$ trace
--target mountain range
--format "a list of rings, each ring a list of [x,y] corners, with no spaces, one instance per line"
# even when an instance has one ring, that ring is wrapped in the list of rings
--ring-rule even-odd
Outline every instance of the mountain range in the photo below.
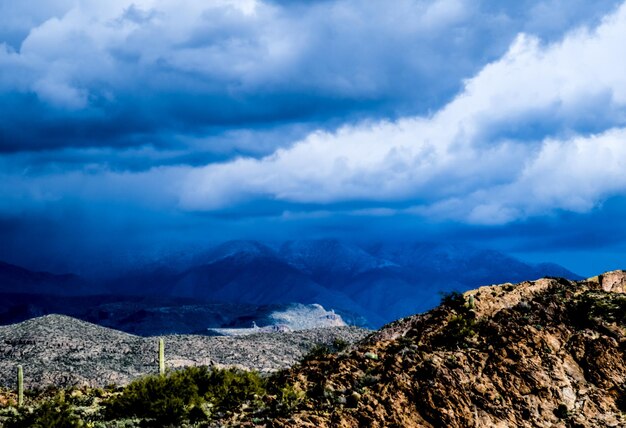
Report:
[[[21,297],[22,309],[9,308],[6,303],[0,310],[18,312],[28,309],[36,315],[50,314],[50,305],[59,313],[59,303],[51,304],[55,296],[96,294],[101,297],[90,296],[87,305],[105,312],[109,310],[98,303],[99,298],[110,304],[114,295],[116,303],[142,300],[137,311],[163,306],[176,306],[175,302],[240,305],[247,308],[294,303],[319,303],[327,309],[335,309],[348,323],[377,327],[396,319],[432,308],[440,301],[442,293],[467,290],[476,286],[550,276],[580,279],[578,275],[558,265],[548,263],[532,265],[497,251],[476,248],[468,245],[419,242],[403,243],[374,243],[359,245],[338,240],[294,240],[272,245],[256,241],[229,241],[203,251],[183,257],[168,257],[136,266],[104,281],[89,280],[73,275],[59,275],[29,271],[6,263],[0,264],[0,293],[38,296],[41,306],[23,308],[27,297]],[[213,310],[212,318],[206,320],[208,327],[217,327]],[[236,324],[235,317],[227,317],[230,325]],[[95,321],[92,309],[90,321]],[[114,318],[105,313],[102,318]],[[40,296],[54,296],[46,300]],[[74,311],[70,315],[82,317]]]

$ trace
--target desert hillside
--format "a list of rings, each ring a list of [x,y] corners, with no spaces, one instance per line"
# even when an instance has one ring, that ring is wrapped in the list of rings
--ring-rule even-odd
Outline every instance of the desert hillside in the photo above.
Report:
[[[479,288],[461,295],[451,295],[434,311],[400,320],[385,327],[351,351],[308,362],[285,373],[287,380],[306,392],[311,399],[290,418],[273,421],[271,426],[350,427],[516,427],[570,427],[626,426],[626,360],[624,351],[626,340],[626,272],[615,271],[585,281],[573,282],[561,279],[549,279]]]
[[[138,377],[158,372],[158,338],[137,336],[60,315],[50,315],[7,326],[0,326],[0,387],[14,387],[16,367],[19,363],[24,366],[26,388],[51,386],[62,387],[86,385],[90,386],[123,385]],[[351,342],[361,339],[370,331],[354,327],[335,327],[280,333],[262,333],[238,337],[187,335],[164,336],[165,346],[166,366],[171,369],[200,365],[235,366],[265,372],[269,372],[290,367],[315,345],[330,344],[337,340]]]

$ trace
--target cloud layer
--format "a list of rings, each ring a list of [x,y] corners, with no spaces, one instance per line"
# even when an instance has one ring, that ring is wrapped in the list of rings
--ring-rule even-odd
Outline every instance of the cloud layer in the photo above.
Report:
[[[588,211],[608,197],[623,194],[626,189],[626,130],[622,128],[626,120],[626,60],[619,53],[626,40],[626,5],[591,30],[581,28],[570,33],[561,41],[544,44],[532,36],[520,35],[501,59],[487,65],[474,77],[465,82],[464,89],[453,101],[431,116],[410,118],[389,122],[375,122],[346,127],[336,132],[317,132],[288,148],[261,159],[244,158],[194,171],[189,176],[182,202],[185,208],[215,210],[252,198],[266,198],[291,202],[325,204],[343,201],[419,201],[410,211],[424,215],[480,223],[504,223],[558,210]]]
[[[522,0],[517,2],[453,0],[338,1],[226,0],[111,0],[0,0],[0,243],[0,259],[15,255],[24,260],[52,260],[52,254],[110,254],[106,242],[137,241],[137,248],[213,239],[307,236],[421,236],[515,241],[539,233],[555,233],[545,241],[556,247],[596,245],[604,224],[622,217],[625,191],[626,65],[620,49],[626,41],[626,7],[621,0]],[[615,233],[612,243],[624,242],[626,233]]]
[[[517,32],[527,30],[546,38],[556,37],[572,25],[593,23],[616,4],[616,0],[599,0],[591,6],[582,1],[569,1],[564,9],[562,0],[524,1],[508,6],[462,0],[397,0],[391,8],[387,2],[363,2],[354,0],[298,2],[213,0],[209,2],[161,0],[115,0],[104,3],[94,0],[50,0],[43,2],[2,0],[0,4],[0,103],[9,106],[0,118],[0,152],[55,149],[62,147],[120,147],[147,146],[188,148],[186,138],[226,132],[233,128],[253,128],[311,122],[313,127],[329,127],[358,118],[396,117],[437,108],[458,89],[461,79],[472,75],[486,62],[502,54]],[[214,151],[221,141],[208,140],[204,150]],[[236,150],[249,148],[232,143]]]

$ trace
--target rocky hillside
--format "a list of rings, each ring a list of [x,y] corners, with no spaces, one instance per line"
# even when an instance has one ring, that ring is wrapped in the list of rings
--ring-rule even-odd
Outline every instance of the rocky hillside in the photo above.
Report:
[[[617,271],[579,282],[551,279],[484,287],[467,293],[449,295],[441,306],[427,313],[406,318],[388,325],[350,350],[313,359],[284,373],[284,381],[306,393],[307,399],[289,416],[270,420],[268,426],[319,427],[582,427],[626,426],[626,271]]]
[[[41,387],[52,385],[58,387],[76,385],[104,386],[111,384],[123,385],[135,378],[157,371],[157,338],[141,337],[106,328],[61,315],[51,315],[8,326],[0,326],[0,387],[14,387],[16,367],[19,363],[24,366],[26,388]],[[286,368],[292,365],[317,344],[331,344],[337,340],[351,343],[363,338],[370,331],[352,327],[314,329],[287,333],[265,333],[239,337],[215,337],[191,335],[179,335],[165,336],[167,367],[172,368],[195,365],[232,365],[266,372]]]

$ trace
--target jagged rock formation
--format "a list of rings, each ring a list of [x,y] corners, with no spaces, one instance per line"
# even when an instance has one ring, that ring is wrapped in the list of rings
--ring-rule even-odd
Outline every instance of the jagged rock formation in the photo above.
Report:
[[[349,351],[312,360],[287,372],[284,378],[310,397],[292,415],[271,421],[270,426],[281,427],[562,427],[626,426],[626,271],[614,271],[585,281],[573,282],[561,279],[548,279],[486,287],[447,298],[441,306],[427,313],[402,319],[386,326]]]
[[[0,387],[14,387],[16,366],[21,363],[24,367],[26,388],[31,388],[52,385],[59,387],[77,385],[104,386],[111,384],[123,385],[140,376],[158,372],[157,357],[158,338],[141,337],[106,328],[61,315],[49,315],[13,325],[0,326]],[[244,337],[216,337],[192,335],[179,335],[165,336],[167,367],[172,368],[194,365],[236,366],[263,371],[273,371],[289,367],[297,361],[316,344],[330,344],[337,339],[351,343],[363,338],[370,331],[352,327],[337,327],[306,330],[290,333],[273,333],[257,334]]]

